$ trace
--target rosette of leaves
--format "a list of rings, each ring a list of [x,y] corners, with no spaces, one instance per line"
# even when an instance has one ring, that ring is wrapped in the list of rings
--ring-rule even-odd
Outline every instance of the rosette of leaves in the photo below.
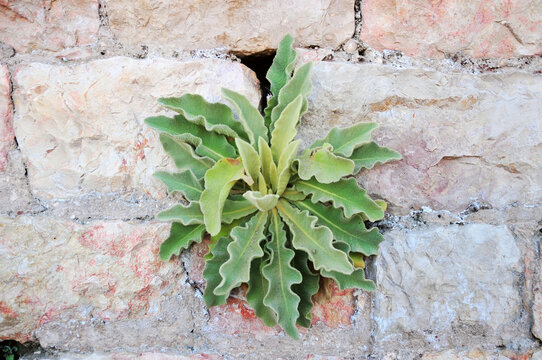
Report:
[[[298,155],[300,140],[295,140],[297,126],[301,117],[307,110],[307,97],[311,90],[312,63],[306,63],[293,72],[296,58],[292,36],[286,36],[281,42],[267,75],[272,95],[262,115],[242,94],[224,88],[221,93],[231,106],[208,102],[199,95],[187,94],[177,98],[160,98],[159,103],[179,114],[173,117],[159,116],[146,119],[147,124],[160,132],[160,141],[179,169],[176,173],[159,172],[154,175],[166,184],[169,191],[182,193],[189,204],[179,204],[159,214],[158,219],[172,222],[170,235],[160,247],[160,257],[166,261],[192,244],[201,242],[206,233],[212,237],[203,275],[207,282],[203,297],[208,307],[224,304],[233,288],[248,284],[246,296],[256,315],[268,326],[280,325],[291,337],[298,338],[297,325],[309,327],[311,323],[312,297],[319,289],[320,278],[334,279],[340,289],[355,288],[374,290],[375,284],[364,276],[363,257],[377,254],[382,237],[377,228],[367,229],[363,220],[374,222],[384,217],[383,204],[371,199],[353,176],[362,169],[371,169],[375,164],[401,158],[399,154],[371,141],[371,133],[377,126],[373,123],[360,123],[345,129],[334,128],[323,138]]]

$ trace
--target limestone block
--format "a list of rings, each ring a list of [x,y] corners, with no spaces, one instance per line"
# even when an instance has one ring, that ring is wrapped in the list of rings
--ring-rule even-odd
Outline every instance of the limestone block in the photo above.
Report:
[[[220,88],[227,87],[246,95],[254,105],[258,104],[260,95],[258,81],[252,72],[241,64],[212,59],[181,62],[173,60],[159,59],[136,60],[122,57],[117,57],[70,66],[63,66],[35,63],[21,66],[14,77],[14,102],[16,110],[14,126],[19,146],[28,164],[29,182],[36,197],[47,199],[64,199],[94,191],[102,193],[140,191],[156,198],[164,197],[166,188],[151,176],[158,169],[164,170],[172,165],[159,143],[157,132],[143,124],[146,117],[163,113],[174,114],[165,110],[155,102],[159,97],[180,96],[185,93],[199,93],[209,101],[221,101]]]
[[[2,8],[0,12],[0,41],[12,46],[17,52],[30,52],[34,50],[46,50],[56,52],[68,48],[92,44],[96,40],[100,22],[98,10],[98,0],[83,0],[79,1],[67,0],[2,0],[0,4]]]
[[[105,0],[110,27],[119,40],[134,51],[138,51],[142,45],[163,51],[172,51],[182,49],[199,49],[225,47],[237,53],[254,53],[276,48],[282,37],[288,33],[294,36],[299,46],[315,45],[335,48],[352,37],[355,26],[353,2],[346,0],[321,0],[311,1],[303,0],[287,1],[283,0],[275,1],[256,0],[250,1],[224,1],[192,0],[179,2],[172,6],[168,0]]]
[[[303,148],[319,137],[323,137],[332,126],[346,127],[359,122],[376,122],[381,126],[373,133],[377,142],[401,152],[404,159],[360,173],[359,180],[374,196],[388,201],[392,212],[405,214],[412,208],[418,209],[422,206],[456,211],[465,209],[472,201],[479,200],[499,209],[515,202],[528,205],[539,204],[542,200],[542,109],[542,77],[523,73],[478,75],[464,74],[450,74],[420,69],[401,69],[375,64],[353,64],[317,62],[314,69],[312,93],[309,97],[309,111],[302,119],[298,137],[304,141]]]
[[[529,0],[504,1],[484,0],[471,1],[447,0],[416,5],[411,1],[381,0],[367,0],[362,3],[363,22],[361,39],[369,45],[379,51],[386,49],[399,50],[410,56],[423,57],[442,58],[447,54],[454,54],[460,52],[473,57],[490,57],[503,58],[530,55],[538,55],[542,53],[542,8],[538,2]]]
[[[458,346],[507,344],[517,337],[527,337],[526,329],[519,329],[515,324],[522,310],[522,299],[517,288],[523,267],[521,254],[513,234],[505,225],[495,226],[483,224],[472,224],[463,226],[432,227],[414,230],[393,230],[385,234],[386,241],[381,245],[381,254],[376,261],[376,280],[378,289],[375,293],[374,319],[377,327],[375,337],[378,348],[386,351],[409,344],[420,344],[433,349],[452,348]]]
[[[6,66],[0,65],[0,172],[4,171],[7,164],[8,153],[14,146],[14,135],[12,125],[12,108],[13,108],[10,96],[11,92],[10,77],[9,72]]]

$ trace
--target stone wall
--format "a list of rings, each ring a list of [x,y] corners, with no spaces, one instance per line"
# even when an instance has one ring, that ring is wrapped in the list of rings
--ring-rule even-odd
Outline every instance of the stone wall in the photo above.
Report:
[[[539,244],[542,239],[542,4],[537,0],[410,1],[380,0],[209,1],[193,0],[0,0],[0,339],[35,344],[25,358],[106,359],[420,359],[542,359],[542,274]],[[301,341],[293,341],[277,328],[265,328],[239,293],[221,307],[206,309],[202,299],[204,242],[166,264],[158,259],[159,244],[167,237],[169,225],[153,220],[157,212],[180,200],[150,175],[157,170],[172,168],[155,135],[142,121],[149,115],[164,112],[156,103],[156,98],[197,92],[210,101],[221,101],[220,87],[228,87],[244,94],[257,106],[263,91],[257,76],[285,32],[295,36],[300,61],[315,61],[309,112],[303,117],[299,137],[305,145],[331,128],[370,120],[379,123],[376,140],[403,153],[403,160],[360,173],[359,181],[374,197],[387,200],[390,214],[378,224],[386,239],[379,256],[368,262],[367,275],[377,281],[377,292],[341,291],[332,283],[327,294],[316,295],[312,328],[302,332]]]

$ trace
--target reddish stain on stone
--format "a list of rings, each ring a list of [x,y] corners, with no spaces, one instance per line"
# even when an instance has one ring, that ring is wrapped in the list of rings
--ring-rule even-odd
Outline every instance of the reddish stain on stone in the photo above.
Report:
[[[0,302],[0,314],[4,315],[11,318],[15,318],[15,320],[18,316],[19,315],[3,302]]]
[[[39,320],[39,324],[40,326],[52,320],[58,316],[61,312],[61,310],[52,308],[50,308],[41,316]]]
[[[349,289],[342,291],[338,288],[335,282],[330,281],[328,287],[328,292],[321,291],[313,297],[314,307],[312,311],[313,318],[312,323],[315,324],[320,321],[327,326],[332,328],[336,328],[340,326],[351,326],[351,317],[354,313],[354,309],[353,290]]]

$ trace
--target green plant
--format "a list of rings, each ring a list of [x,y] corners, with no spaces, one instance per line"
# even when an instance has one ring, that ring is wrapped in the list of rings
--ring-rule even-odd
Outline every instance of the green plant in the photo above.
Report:
[[[292,338],[298,338],[297,325],[309,327],[311,322],[312,297],[318,290],[320,277],[333,279],[341,289],[352,288],[374,290],[375,284],[364,277],[363,257],[377,254],[382,237],[377,228],[367,229],[363,220],[376,221],[383,218],[386,205],[372,200],[351,176],[363,168],[371,169],[375,164],[401,158],[398,153],[371,142],[371,133],[377,125],[373,123],[361,123],[345,129],[333,128],[325,138],[314,143],[298,156],[299,140],[294,140],[299,119],[307,110],[307,96],[311,90],[312,63],[304,64],[294,72],[296,56],[292,36],[286,36],[280,43],[276,56],[267,74],[272,94],[263,116],[240,94],[224,88],[222,92],[234,109],[220,103],[209,103],[198,95],[186,94],[179,98],[160,98],[159,103],[179,114],[172,118],[159,116],[146,119],[147,125],[161,132],[160,139],[166,152],[172,157],[180,173],[159,172],[154,175],[166,184],[170,192],[182,192],[189,205],[179,204],[159,214],[159,220],[173,221],[170,235],[160,247],[160,257],[165,260],[196,242],[201,242],[206,231],[211,237],[210,249],[206,257],[206,266],[203,274],[207,282],[203,297],[208,307],[224,304],[232,290],[244,283],[248,283],[247,300],[259,318],[269,327],[278,323]]]

